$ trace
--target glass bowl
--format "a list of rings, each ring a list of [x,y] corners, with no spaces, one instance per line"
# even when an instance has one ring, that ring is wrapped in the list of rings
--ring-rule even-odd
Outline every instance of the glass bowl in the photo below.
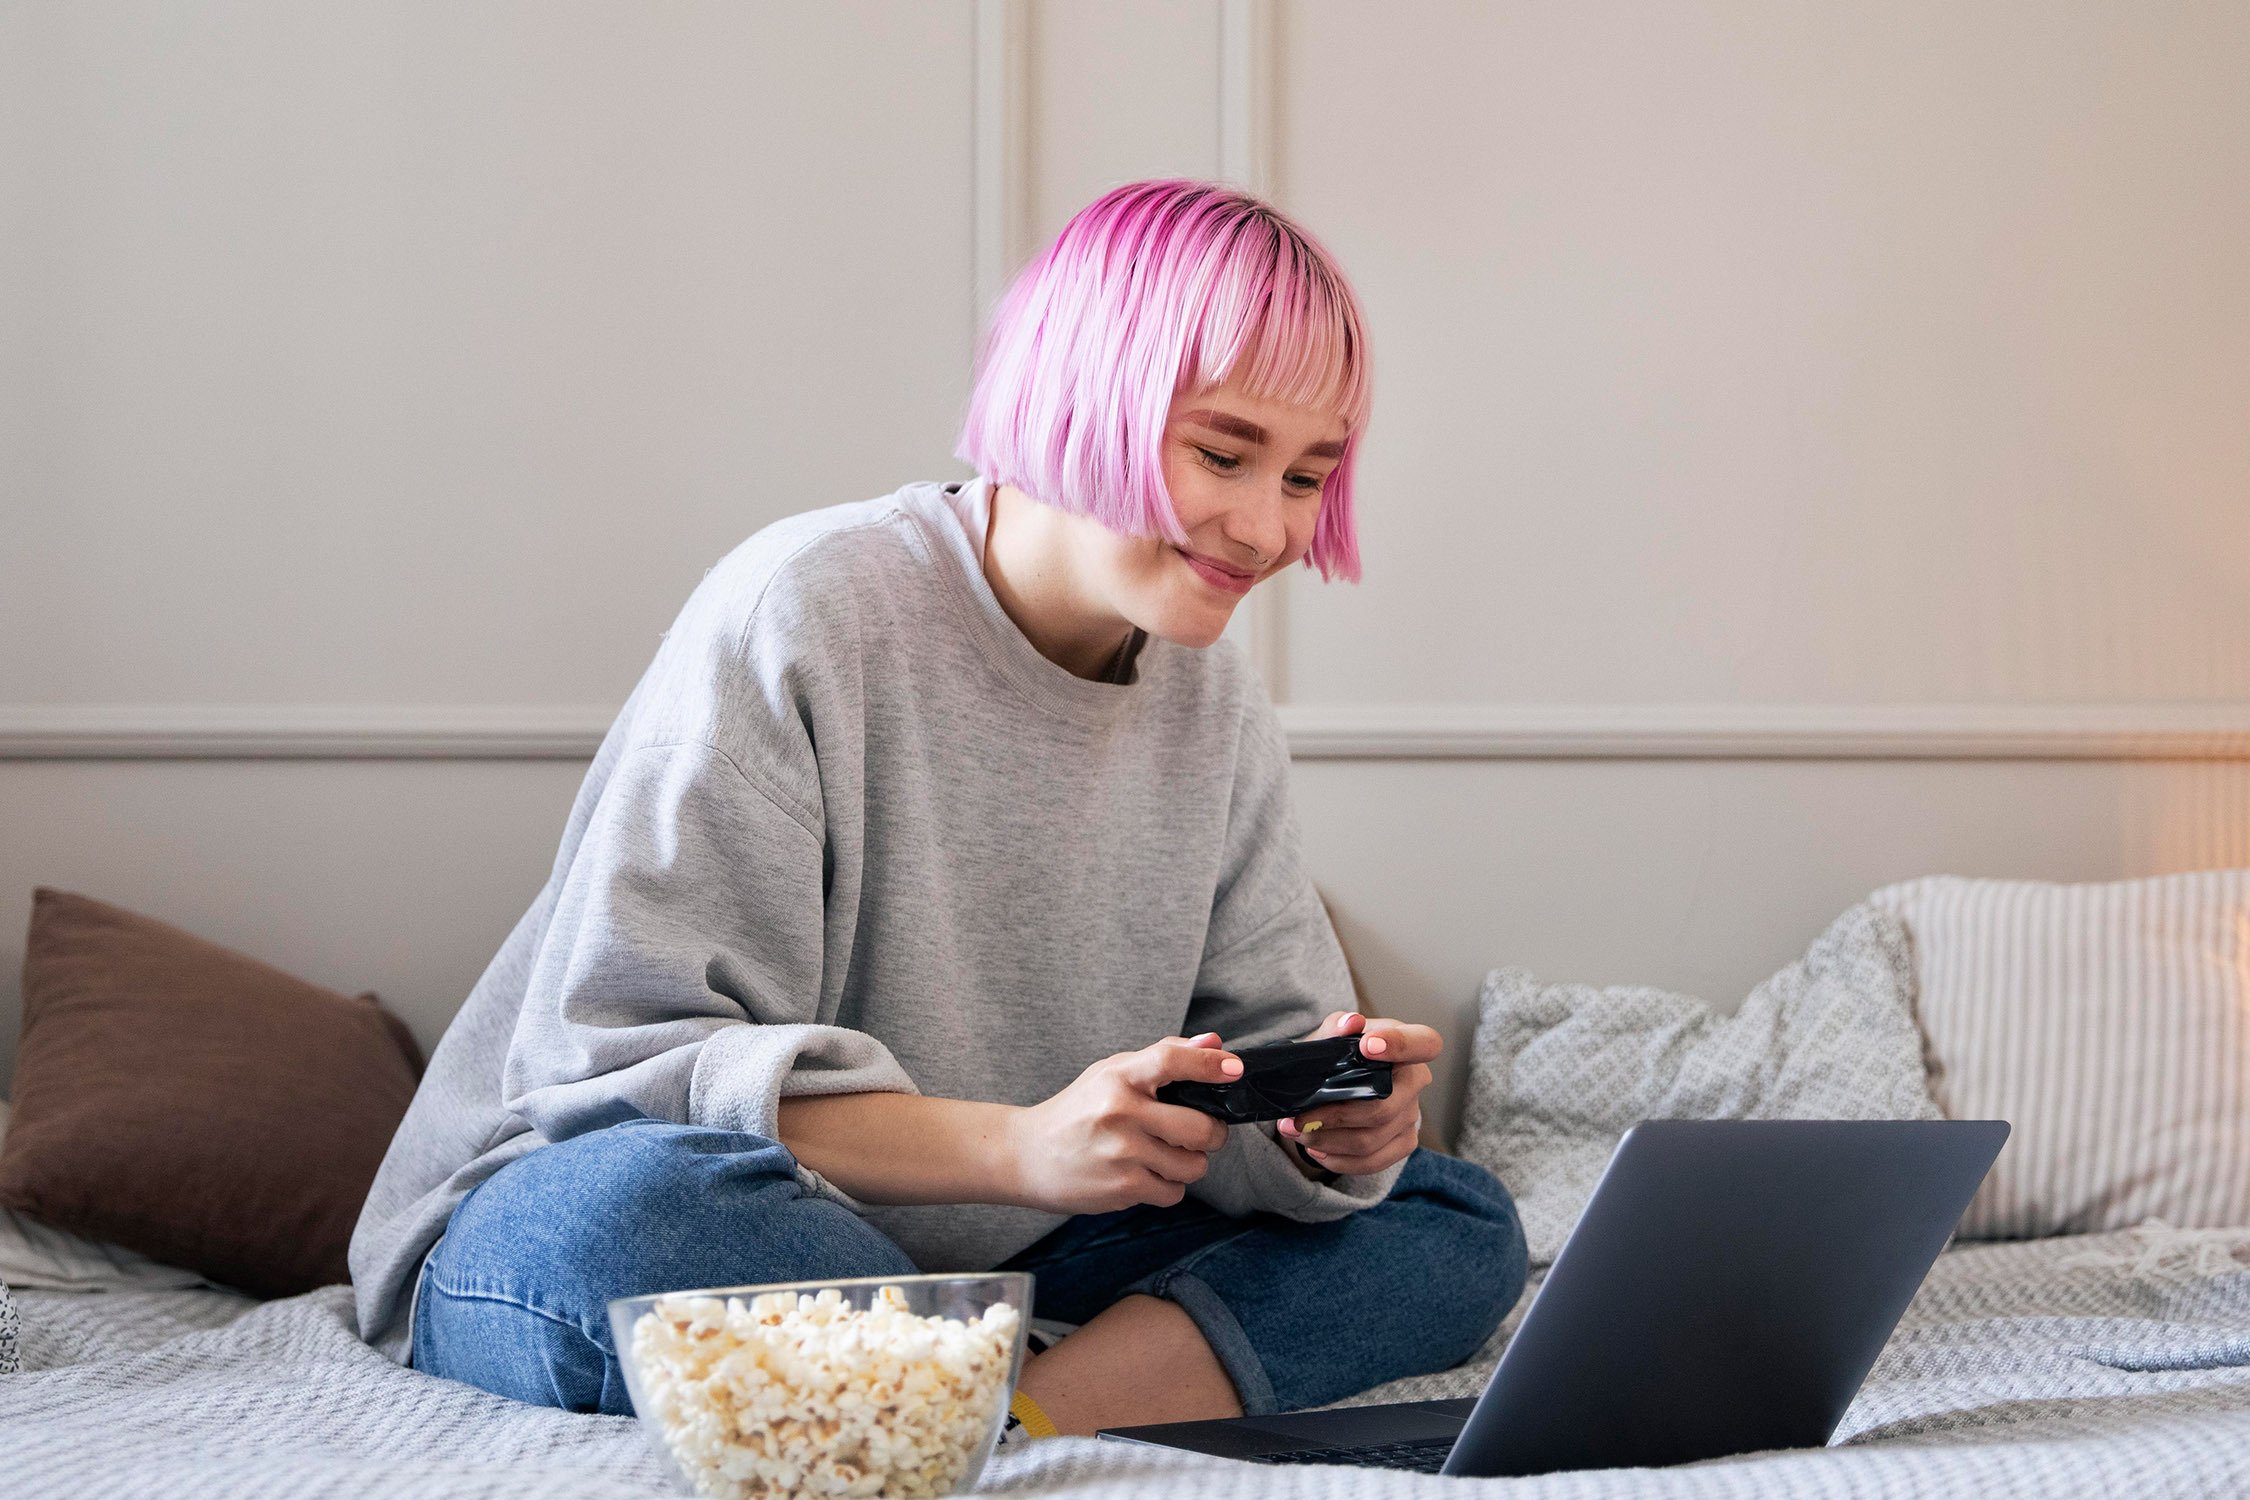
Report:
[[[1002,1430],[1026,1349],[1034,1281],[1032,1272],[995,1272],[819,1280],[704,1289],[615,1299],[609,1305],[610,1323],[632,1405],[680,1488],[717,1500],[794,1495],[943,1496],[974,1486]]]

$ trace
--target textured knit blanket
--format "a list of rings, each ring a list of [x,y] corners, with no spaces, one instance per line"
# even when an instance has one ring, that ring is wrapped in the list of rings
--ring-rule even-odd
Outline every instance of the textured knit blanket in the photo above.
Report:
[[[983,1492],[1084,1497],[1275,1497],[1505,1494],[1511,1497],[1764,1497],[2081,1496],[2096,1499],[2250,1495],[2250,1234],[2144,1229],[2001,1245],[1956,1243],[1938,1262],[1828,1448],[1742,1456],[1663,1470],[1605,1470],[1512,1480],[1463,1480],[1352,1468],[1263,1466],[1080,1438],[1047,1439],[995,1457],[982,1479]],[[394,1365],[354,1336],[349,1289],[338,1285],[265,1305],[215,1291],[86,1294],[19,1291],[24,1372],[0,1377],[0,1488],[12,1500],[98,1495],[107,1500],[296,1500],[300,1497],[656,1497],[667,1493],[645,1435],[631,1418],[576,1415],[527,1406]],[[1477,1393],[1520,1317],[1523,1303],[1475,1360],[1447,1372],[1390,1383],[1340,1404]]]

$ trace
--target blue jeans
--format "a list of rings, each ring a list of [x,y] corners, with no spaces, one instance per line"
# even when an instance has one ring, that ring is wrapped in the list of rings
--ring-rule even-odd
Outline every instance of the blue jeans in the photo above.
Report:
[[[853,1210],[803,1192],[788,1148],[762,1136],[641,1118],[533,1149],[483,1182],[460,1202],[423,1268],[410,1357],[413,1368],[534,1404],[619,1415],[632,1412],[607,1320],[610,1299],[667,1290],[921,1272],[902,1248]],[[1266,1212],[1233,1219],[1195,1200],[1073,1216],[1000,1267],[1034,1272],[1034,1316],[1083,1324],[1125,1295],[1143,1293],[1174,1301],[1197,1323],[1251,1416],[1324,1405],[1398,1377],[1448,1368],[1472,1356],[1512,1308],[1527,1282],[1527,1248],[1511,1196],[1486,1169],[1417,1147],[1388,1198],[1333,1221],[1305,1224]]]

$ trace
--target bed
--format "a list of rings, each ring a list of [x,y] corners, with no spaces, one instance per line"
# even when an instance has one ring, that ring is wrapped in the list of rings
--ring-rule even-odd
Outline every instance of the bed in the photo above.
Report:
[[[1476,1395],[1518,1324],[1621,1132],[1636,1118],[2014,1118],[2020,1128],[1826,1445],[1683,1465],[1478,1481],[1328,1466],[1266,1466],[1067,1436],[996,1454],[979,1487],[987,1492],[1083,1496],[1381,1496],[1462,1486],[1522,1496],[2081,1497],[2098,1500],[2250,1495],[2250,1089],[2250,871],[2164,887],[2057,888],[1929,882],[1888,890],[1853,908],[1731,1014],[1662,990],[1541,983],[1521,970],[1495,969],[1484,983],[1458,1154],[1489,1166],[1516,1196],[1534,1268],[1523,1298],[1474,1358],[1454,1368],[1374,1387],[1335,1405]],[[10,1499],[307,1500],[311,1497],[662,1496],[672,1492],[636,1421],[532,1407],[396,1365],[357,1337],[351,1288],[341,1282],[266,1300],[208,1285],[14,1292],[21,1371],[0,1375],[0,1494]],[[1956,961],[1987,948],[2002,917],[2026,980],[2002,963]],[[2029,937],[2040,902],[2068,915],[2051,952]],[[2103,1076],[2100,1063],[2124,1055],[2136,1070]]]
[[[1081,1438],[1054,1438],[993,1458],[983,1490],[1082,1496],[1379,1496],[1465,1485],[1525,1497],[2032,1495],[2146,1499],[2250,1494],[2250,1232],[2148,1229],[2007,1243],[1956,1243],[1945,1251],[1826,1449],[1753,1455],[1662,1470],[1610,1470],[1512,1480],[1469,1480],[1320,1467],[1261,1466]],[[0,1380],[0,1462],[9,1495],[308,1500],[312,1497],[655,1497],[669,1494],[644,1434],[634,1420],[537,1409],[391,1364],[352,1332],[349,1288],[339,1285],[268,1303],[214,1289],[100,1293],[19,1291],[24,1371]],[[1477,1393],[1537,1284],[1475,1359],[1451,1370],[1380,1386],[1339,1404]]]

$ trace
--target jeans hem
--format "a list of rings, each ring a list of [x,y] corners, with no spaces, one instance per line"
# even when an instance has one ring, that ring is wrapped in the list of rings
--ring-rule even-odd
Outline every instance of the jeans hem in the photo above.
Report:
[[[1146,1290],[1179,1305],[1195,1323],[1233,1383],[1245,1416],[1270,1415],[1280,1410],[1270,1380],[1245,1330],[1221,1297],[1205,1281],[1184,1270],[1173,1269],[1154,1278]]]

